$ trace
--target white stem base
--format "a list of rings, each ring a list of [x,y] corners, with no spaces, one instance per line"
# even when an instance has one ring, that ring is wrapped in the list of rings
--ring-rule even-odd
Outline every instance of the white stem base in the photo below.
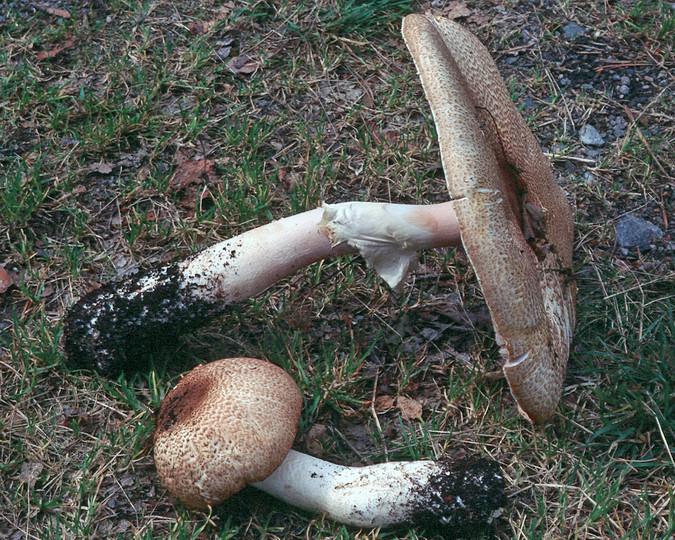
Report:
[[[502,511],[505,502],[503,481],[495,464],[491,462],[478,462],[474,465],[455,467],[447,462],[431,461],[392,462],[363,467],[347,467],[334,464],[291,450],[283,463],[268,478],[252,485],[292,505],[308,510],[326,514],[330,518],[348,525],[363,527],[391,526],[425,521],[448,526],[463,527],[465,523],[478,521],[488,526]]]

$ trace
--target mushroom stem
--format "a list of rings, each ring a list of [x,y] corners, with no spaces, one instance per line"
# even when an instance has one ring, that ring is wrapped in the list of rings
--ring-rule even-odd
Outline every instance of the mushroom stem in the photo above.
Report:
[[[65,346],[70,362],[108,374],[116,373],[143,358],[152,343],[181,335],[204,324],[229,306],[260,293],[281,279],[310,264],[326,258],[359,251],[393,288],[398,288],[416,261],[415,253],[418,249],[460,245],[460,237],[452,202],[422,206],[379,203],[347,202],[323,207],[275,221],[219,243],[183,260],[164,267],[139,273],[121,282],[109,284],[86,295],[71,308],[66,317]]]
[[[290,504],[307,510],[324,513],[330,518],[345,524],[360,527],[373,527],[423,523],[437,525],[464,532],[473,527],[491,525],[494,519],[500,515],[506,502],[503,479],[495,462],[484,460],[478,460],[455,463],[447,461],[425,461],[391,462],[361,467],[340,466],[291,450],[282,463],[268,478],[252,485]]]

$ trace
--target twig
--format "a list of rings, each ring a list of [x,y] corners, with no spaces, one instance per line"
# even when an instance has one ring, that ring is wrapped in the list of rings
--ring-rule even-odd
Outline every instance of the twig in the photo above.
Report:
[[[670,180],[674,180],[674,178],[668,174],[654,153],[650,145],[638,127],[635,131],[647,150],[652,159],[658,168],[666,178]],[[634,127],[636,125],[636,121],[635,117],[632,112],[628,107],[624,105],[623,107],[625,112]]]
[[[37,9],[41,10],[55,16],[67,19],[70,19],[71,17],[70,13],[66,10],[58,8],[53,7],[47,4],[40,2],[31,2],[31,5]]]
[[[388,450],[386,442],[386,438],[383,436],[383,432],[379,420],[375,406],[375,403],[379,378],[379,368],[378,368],[375,375],[375,379],[373,389],[372,397],[370,407],[370,411],[374,419],[378,432],[382,439],[382,444],[385,457],[385,460],[388,461]]]

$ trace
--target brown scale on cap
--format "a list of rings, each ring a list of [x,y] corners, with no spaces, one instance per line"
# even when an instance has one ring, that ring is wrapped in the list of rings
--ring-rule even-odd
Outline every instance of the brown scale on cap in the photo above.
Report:
[[[205,375],[207,371],[202,369],[203,366],[198,366],[194,371],[185,376],[177,386],[166,396],[158,415],[155,437],[162,433],[167,432],[175,425],[188,423],[193,419],[199,419],[199,415],[195,412],[203,401],[208,399],[209,391],[213,384]]]
[[[532,422],[542,422],[551,416],[560,398],[575,321],[575,285],[571,275],[573,240],[573,219],[570,206],[536,140],[512,101],[495,64],[486,48],[469,32],[450,20],[410,14],[403,22],[403,34],[414,60],[436,123],[444,170],[460,228],[463,246],[474,268],[492,316],[504,363],[504,371],[521,410]]]
[[[167,396],[159,412],[154,441],[155,463],[161,480],[171,494],[189,508],[201,509],[226,499],[249,483],[260,481],[267,477],[282,463],[294,441],[302,405],[302,396],[294,380],[282,369],[265,361],[249,358],[233,358],[221,360],[200,366],[187,374]]]

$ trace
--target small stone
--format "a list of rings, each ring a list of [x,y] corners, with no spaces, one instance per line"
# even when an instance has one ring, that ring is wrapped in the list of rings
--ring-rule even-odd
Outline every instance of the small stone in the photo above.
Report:
[[[585,145],[598,146],[604,146],[605,142],[603,138],[597,130],[596,128],[589,124],[584,125],[579,132],[580,141]]]
[[[627,120],[620,116],[618,116],[613,119],[615,125],[621,128],[626,128],[628,124]]]
[[[594,174],[590,172],[586,172],[584,175],[584,182],[587,184],[592,184],[596,182],[597,178]]]
[[[580,26],[574,22],[569,22],[563,29],[564,36],[570,39],[575,39],[580,36],[586,35],[587,29]]]
[[[64,135],[61,140],[61,144],[65,146],[75,146],[79,145],[79,141],[75,138],[72,137],[68,135]]]
[[[660,228],[648,221],[634,216],[629,215],[620,219],[615,225],[617,243],[623,247],[638,247],[642,252],[651,249],[651,241],[659,239],[663,237],[663,233]]]
[[[536,104],[530,97],[526,97],[525,99],[524,97],[522,104],[524,108],[531,109],[536,108]]]
[[[229,58],[231,51],[232,47],[231,46],[227,46],[225,47],[221,47],[214,50],[214,55],[218,60],[223,61],[224,61]]]

